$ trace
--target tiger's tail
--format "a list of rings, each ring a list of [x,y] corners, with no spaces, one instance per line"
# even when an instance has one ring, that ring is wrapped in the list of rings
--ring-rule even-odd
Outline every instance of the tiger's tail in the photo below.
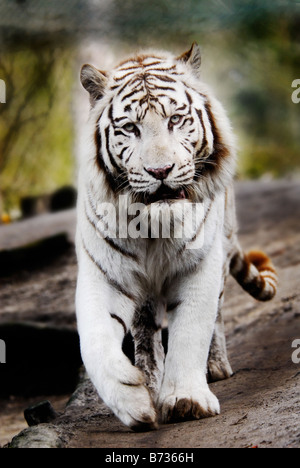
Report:
[[[260,251],[251,251],[247,254],[240,249],[239,249],[232,258],[230,266],[230,271],[232,275],[242,287],[246,291],[257,300],[262,301],[267,301],[272,299],[277,292],[278,278],[276,271],[271,261],[267,255]]]

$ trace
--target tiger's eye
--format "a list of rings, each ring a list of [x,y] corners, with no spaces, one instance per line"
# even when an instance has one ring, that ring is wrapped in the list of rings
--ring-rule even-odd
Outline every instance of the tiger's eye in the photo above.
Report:
[[[130,132],[134,132],[136,128],[136,126],[132,123],[128,123],[123,126],[123,127],[126,131]]]
[[[179,115],[176,114],[172,116],[171,115],[170,122],[173,126],[174,125],[178,124],[180,121],[182,117]]]

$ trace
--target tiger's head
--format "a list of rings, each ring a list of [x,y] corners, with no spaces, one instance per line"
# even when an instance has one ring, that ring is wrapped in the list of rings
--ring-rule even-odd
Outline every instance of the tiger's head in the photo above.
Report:
[[[217,192],[225,189],[231,180],[234,171],[235,151],[230,125],[222,107],[200,80],[200,67],[201,59],[199,47],[194,43],[190,50],[178,57],[167,54],[150,53],[137,56],[123,62],[109,73],[101,71],[90,65],[83,65],[81,72],[81,83],[90,94],[91,110],[91,119],[94,131],[94,158],[100,171],[104,175],[108,189],[115,194],[129,193],[134,201],[142,202],[148,205],[156,202],[173,203],[181,200],[202,201],[206,197],[214,197]]]

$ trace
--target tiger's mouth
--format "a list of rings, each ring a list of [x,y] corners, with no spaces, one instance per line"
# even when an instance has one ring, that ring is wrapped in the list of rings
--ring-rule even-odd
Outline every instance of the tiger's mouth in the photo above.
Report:
[[[188,198],[188,196],[186,190],[182,187],[181,187],[177,189],[176,190],[172,189],[164,184],[162,184],[158,190],[155,193],[151,194],[146,194],[145,197],[145,204],[148,205],[153,203],[162,202],[166,202],[180,200],[184,200]]]

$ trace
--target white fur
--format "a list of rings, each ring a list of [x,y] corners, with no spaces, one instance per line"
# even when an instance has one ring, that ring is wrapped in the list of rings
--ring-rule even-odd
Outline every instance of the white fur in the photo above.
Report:
[[[207,362],[218,311],[219,296],[223,286],[223,268],[232,244],[225,240],[225,194],[231,184],[235,158],[234,143],[229,122],[221,106],[202,83],[196,78],[188,64],[178,62],[178,73],[183,73],[195,106],[203,110],[203,119],[206,130],[207,145],[202,157],[207,158],[213,150],[214,139],[211,126],[204,108],[205,98],[209,101],[220,133],[230,155],[214,178],[200,181],[194,193],[196,201],[203,203],[205,218],[203,244],[198,248],[184,248],[186,239],[115,239],[115,245],[135,255],[136,259],[119,253],[97,234],[96,226],[100,226],[95,207],[103,203],[112,202],[117,212],[122,211],[117,198],[108,188],[104,172],[96,168],[94,135],[99,115],[103,113],[103,122],[108,122],[108,108],[114,93],[108,89],[124,73],[121,66],[109,76],[105,95],[92,109],[88,129],[87,143],[82,154],[79,183],[77,246],[79,269],[76,306],[83,361],[90,376],[100,395],[105,402],[126,425],[134,427],[140,424],[155,424],[158,415],[155,407],[161,410],[162,419],[166,420],[178,401],[188,399],[200,406],[204,415],[218,414],[220,410],[218,401],[209,388],[206,380]],[[179,166],[185,162],[191,169],[191,185],[193,180],[193,161],[190,154],[176,141],[176,134],[168,131],[167,124],[156,113],[148,113],[143,122],[143,136],[138,140],[130,140],[134,151],[126,169],[130,183],[131,171],[141,173],[150,193],[155,192],[161,183],[150,178],[143,170],[143,166],[157,167],[175,163],[174,180],[169,183],[172,188],[176,186],[175,178],[180,176]],[[153,340],[153,351],[157,368],[149,381],[140,369],[132,365],[121,349],[125,328],[114,316],[121,318],[128,331],[133,329],[138,308],[143,306],[150,296],[155,304],[154,320],[158,327],[162,325],[167,304],[178,302],[177,306],[169,315],[169,347],[165,362],[161,344],[161,330],[156,331]],[[122,96],[114,101],[114,116],[121,116],[123,112]],[[178,102],[186,102],[185,85],[178,82]],[[114,173],[103,143],[103,158],[109,170]],[[117,137],[111,144],[111,151],[116,154],[121,137]],[[204,137],[203,131],[199,126],[197,149]],[[165,66],[175,64],[174,57],[167,55]],[[102,123],[100,129],[101,135],[104,142],[106,124]],[[133,190],[125,193],[130,204]],[[139,190],[137,186],[132,182],[131,189]],[[164,203],[163,210],[169,210],[169,205]],[[108,220],[108,225],[112,225],[114,220]],[[150,207],[145,210],[148,216]],[[171,115],[174,109],[168,109]]]

